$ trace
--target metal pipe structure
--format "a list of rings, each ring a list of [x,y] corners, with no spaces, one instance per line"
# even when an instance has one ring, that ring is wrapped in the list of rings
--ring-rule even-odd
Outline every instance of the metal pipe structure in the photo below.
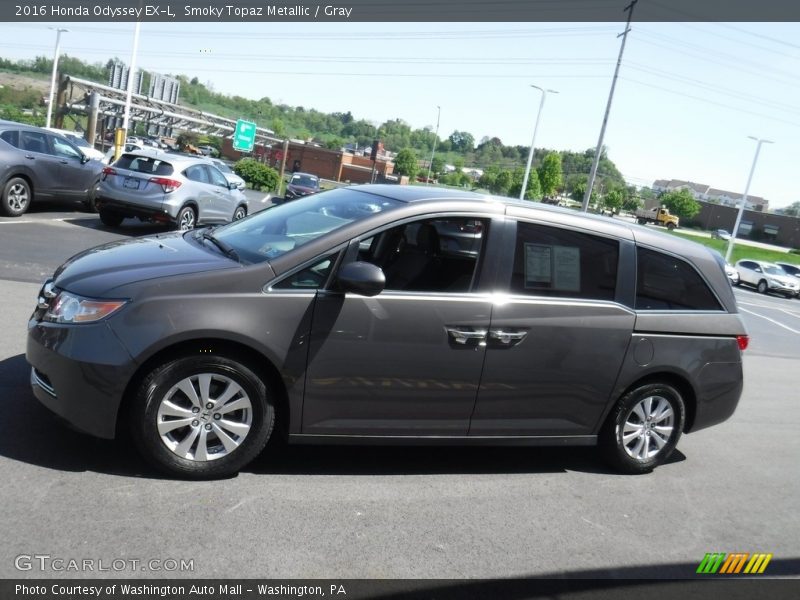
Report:
[[[69,30],[64,28],[56,28],[57,33],[56,44],[54,54],[52,73],[48,104],[47,103],[46,124],[47,129],[51,126],[52,109],[55,91],[55,86],[60,49],[60,38],[62,32],[69,32]],[[51,27],[48,29],[55,29]]]

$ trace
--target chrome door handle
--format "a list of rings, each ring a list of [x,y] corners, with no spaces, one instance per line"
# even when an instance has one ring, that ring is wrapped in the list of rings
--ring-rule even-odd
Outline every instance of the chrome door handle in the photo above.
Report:
[[[487,334],[487,329],[470,329],[455,327],[447,327],[446,329],[451,339],[457,344],[465,345],[470,341],[484,342]]]
[[[510,347],[518,344],[526,338],[528,331],[511,330],[511,331],[500,329],[494,329],[489,331],[489,336],[492,341],[506,347]]]

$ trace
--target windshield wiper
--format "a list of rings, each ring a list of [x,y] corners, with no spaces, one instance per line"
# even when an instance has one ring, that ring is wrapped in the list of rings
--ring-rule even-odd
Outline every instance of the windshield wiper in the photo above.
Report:
[[[224,255],[237,261],[239,261],[238,254],[235,249],[225,242],[217,238],[209,231],[204,231],[202,234],[202,239],[210,241],[222,251]]]

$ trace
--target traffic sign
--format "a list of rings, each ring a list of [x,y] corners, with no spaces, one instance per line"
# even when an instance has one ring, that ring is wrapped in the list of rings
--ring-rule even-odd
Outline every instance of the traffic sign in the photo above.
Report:
[[[242,152],[252,152],[255,143],[256,129],[256,123],[238,119],[233,136],[233,146],[234,150]]]

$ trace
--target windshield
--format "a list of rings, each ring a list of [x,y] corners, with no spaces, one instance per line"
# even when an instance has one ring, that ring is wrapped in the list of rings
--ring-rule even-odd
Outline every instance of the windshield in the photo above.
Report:
[[[339,188],[280,205],[215,230],[213,235],[234,249],[243,263],[258,263],[276,258],[294,249],[347,225],[367,218],[377,213],[393,209],[402,203],[395,200],[359,191],[352,188]]]
[[[290,182],[292,185],[296,185],[306,187],[310,187],[314,188],[318,186],[318,178],[307,175],[294,174]]]

